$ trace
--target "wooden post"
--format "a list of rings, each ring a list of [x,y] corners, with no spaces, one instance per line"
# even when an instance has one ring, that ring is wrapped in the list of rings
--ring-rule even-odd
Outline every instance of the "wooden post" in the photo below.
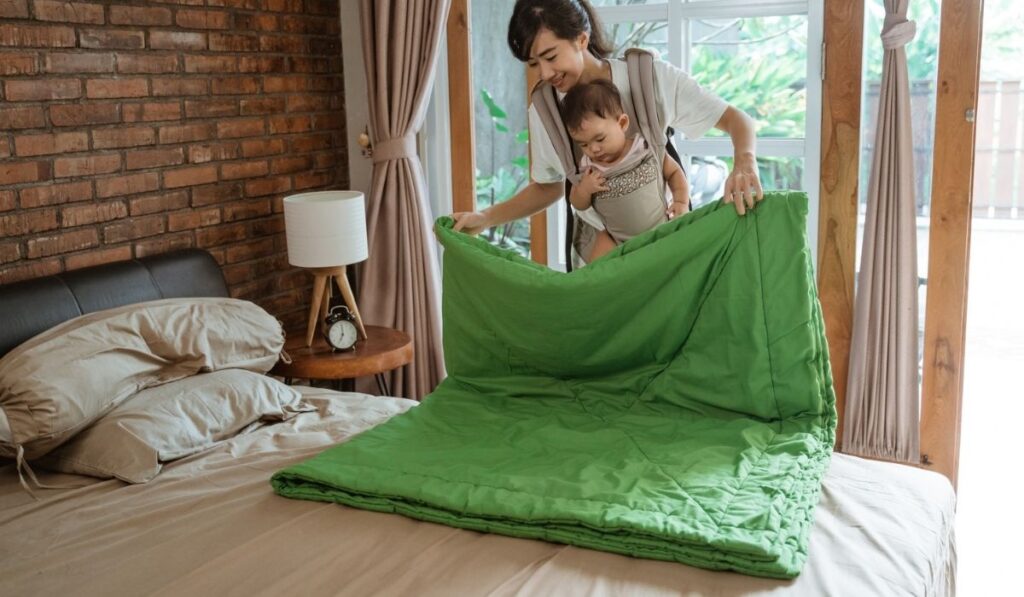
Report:
[[[975,137],[975,115],[978,99],[983,0],[942,0],[936,106],[936,134],[934,151],[922,396],[921,447],[923,463],[948,477],[956,488],[958,472],[969,255]]]
[[[475,211],[475,171],[474,96],[471,55],[470,9],[469,0],[452,0],[448,18],[446,36],[448,58],[449,104],[450,118],[453,212]]]
[[[329,268],[314,268],[310,270],[314,275],[314,286],[308,319],[306,341],[306,346],[312,345],[317,329],[322,323],[328,312],[333,287],[336,282],[341,291],[345,302],[353,316],[361,337],[366,340],[367,334],[347,278],[347,266]]]
[[[836,437],[837,446],[841,445],[853,320],[861,114],[864,0],[826,0],[824,21],[825,59],[825,77],[822,90],[821,169],[818,250],[818,285],[829,348],[839,419]]]

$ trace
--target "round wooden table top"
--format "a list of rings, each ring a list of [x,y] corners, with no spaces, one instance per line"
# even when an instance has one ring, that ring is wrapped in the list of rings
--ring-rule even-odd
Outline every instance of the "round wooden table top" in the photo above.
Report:
[[[411,337],[404,332],[385,327],[366,325],[367,339],[357,341],[354,350],[342,351],[333,351],[321,334],[316,334],[312,347],[305,346],[305,334],[286,341],[285,350],[292,360],[289,365],[280,360],[269,373],[286,378],[319,379],[345,379],[378,374],[409,364],[413,358],[413,346]]]

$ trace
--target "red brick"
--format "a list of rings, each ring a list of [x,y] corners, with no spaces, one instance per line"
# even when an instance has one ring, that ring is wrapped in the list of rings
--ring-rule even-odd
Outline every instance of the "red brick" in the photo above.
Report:
[[[281,114],[285,109],[285,103],[284,98],[276,98],[244,99],[240,101],[241,115]]]
[[[179,101],[170,101],[168,102],[151,102],[128,104],[124,104],[123,109],[125,122],[149,122],[179,120],[181,119],[181,107]]]
[[[98,73],[113,72],[114,66],[114,59],[113,54],[95,53],[46,53],[44,57],[44,71],[54,73]]]
[[[208,209],[192,210],[184,212],[174,213],[168,215],[168,232],[174,232],[184,230],[190,230],[215,225],[221,222],[220,210],[217,208],[206,208]]]
[[[61,153],[73,153],[88,150],[88,135],[84,132],[68,132],[68,133],[24,135],[14,137],[15,153],[20,157],[28,157]]]
[[[303,11],[303,4],[302,0],[266,0],[264,3],[264,9],[273,12],[287,12],[298,13]]]
[[[334,167],[337,163],[337,156],[332,153],[325,152],[314,155],[315,163],[314,167],[317,169],[325,169]]]
[[[0,163],[0,185],[17,184],[22,183],[42,181],[50,179],[51,171],[49,162],[39,161],[31,162]]]
[[[234,120],[219,122],[217,124],[217,134],[219,138],[231,138],[260,136],[265,134],[265,124],[263,119],[259,118],[254,119]]]
[[[258,10],[262,8],[262,0],[208,0],[207,3],[210,6],[225,7],[240,8],[250,10]]]
[[[75,99],[81,97],[81,85],[78,79],[50,79],[48,80],[32,80],[8,81],[4,83],[5,96],[8,101],[38,101],[68,99]]]
[[[223,203],[242,198],[242,188],[240,184],[236,183],[226,184],[212,185],[194,188],[192,190],[192,206],[199,207],[214,204]]]
[[[154,129],[147,127],[137,127],[127,128],[119,128],[97,129],[92,132],[93,140],[93,148],[98,149],[132,147],[156,144],[156,135]]]
[[[228,29],[230,26],[230,14],[223,11],[201,10],[182,9],[177,11],[175,22],[179,26],[183,28],[200,29]]]
[[[120,117],[117,104],[110,103],[106,104],[69,104],[51,105],[49,109],[51,122],[55,126],[78,126],[104,124],[108,124],[120,122]]]
[[[93,198],[92,184],[89,180],[60,184],[50,184],[42,186],[24,188],[19,191],[21,207],[26,208],[40,207],[88,200]]]
[[[121,246],[85,252],[67,256],[64,258],[66,267],[69,271],[113,262],[131,259],[132,255],[130,244]]]
[[[285,143],[283,139],[277,138],[271,139],[251,139],[242,141],[242,155],[247,158],[254,157],[261,157],[271,155],[282,154],[285,150]]]
[[[290,73],[301,73],[322,74],[336,72],[335,64],[336,60],[329,57],[322,57],[306,58],[292,57],[290,60]]]
[[[92,248],[99,244],[98,232],[94,227],[85,229],[62,233],[30,239],[27,243],[27,255],[29,259],[35,259]]]
[[[237,143],[233,142],[223,142],[191,146],[189,149],[189,162],[194,164],[234,159],[238,157],[239,151],[239,147]]]
[[[187,100],[185,103],[185,109],[186,117],[191,118],[203,118],[233,116],[237,116],[239,112],[239,101],[231,99],[218,99],[214,100]]]
[[[17,107],[15,108],[0,108],[0,130],[9,130],[33,128],[41,128],[45,127],[45,119],[42,107]]]
[[[235,13],[235,30],[278,31],[280,26],[278,17],[274,15],[260,14],[253,14]]]
[[[136,30],[104,29],[94,29],[90,30],[81,30],[80,35],[81,48],[126,49],[140,49],[146,46],[144,32]]]
[[[223,206],[223,217],[225,223],[237,221],[256,218],[270,215],[272,210],[269,199],[258,199],[231,203]]]
[[[0,136],[0,158],[9,158],[11,155],[11,151],[10,142],[7,137]]]
[[[0,75],[33,75],[39,72],[36,53],[8,53],[6,52],[2,54],[4,60],[0,60]]]
[[[189,205],[189,198],[187,189],[173,192],[155,195],[150,195],[131,199],[129,203],[129,212],[132,217],[162,212],[171,211],[184,208]]]
[[[18,265],[6,269],[0,270],[0,284],[6,284],[28,279],[32,279],[55,274],[61,271],[61,263],[60,259],[48,259],[44,260],[32,261],[22,265]]]
[[[117,72],[122,73],[170,73],[178,71],[178,60],[177,56],[172,54],[154,55],[122,54],[117,54]]]
[[[254,236],[267,236],[285,233],[285,224],[283,216],[276,216],[278,217],[266,218],[253,222],[252,228]]]
[[[327,186],[333,182],[334,173],[324,172],[310,172],[297,175],[294,178],[293,185],[295,191]]]
[[[207,49],[207,33],[174,31],[150,31],[150,47],[153,49],[160,49],[203,50]]]
[[[292,95],[287,97],[287,112],[304,112],[325,111],[330,109],[330,98],[327,96],[303,95]]]
[[[294,153],[306,153],[317,150],[327,149],[332,146],[331,138],[331,134],[327,134],[300,136],[291,140],[291,151]]]
[[[103,227],[103,235],[105,243],[112,244],[163,233],[165,229],[164,217],[159,215],[122,220],[116,223],[108,224]]]
[[[291,71],[288,59],[280,56],[241,56],[239,59],[238,71],[245,73],[286,73]]]
[[[257,197],[286,192],[292,190],[292,181],[290,177],[286,176],[281,177],[260,179],[260,180],[247,181],[245,185],[245,192],[247,197]]]
[[[256,278],[254,263],[237,263],[235,264],[225,265],[222,269],[225,281],[230,287],[244,282],[250,281]]]
[[[306,52],[307,48],[306,40],[302,36],[288,35],[260,35],[259,39],[260,45],[260,51],[276,53],[301,54]]]
[[[340,38],[314,38],[310,40],[309,53],[313,55],[326,55],[339,56],[341,52]]]
[[[197,245],[203,248],[222,245],[243,240],[248,237],[247,224],[244,222],[237,223],[201,229],[196,231],[196,237]]]
[[[135,243],[134,246],[135,255],[140,258],[186,248],[190,248],[194,246],[194,241],[190,233],[180,233],[182,234],[164,236]]]
[[[0,216],[0,237],[8,237],[19,236],[52,230],[58,228],[56,208],[32,211],[22,211],[6,215]]]
[[[265,176],[268,172],[268,166],[266,161],[260,161],[256,162],[230,163],[221,165],[221,180],[231,180],[245,178],[251,178],[259,176]]]
[[[15,191],[11,190],[0,190],[0,212],[13,210],[16,206],[15,201]]]
[[[126,169],[132,170],[152,168],[184,164],[184,151],[181,147],[172,149],[162,149],[143,151],[130,151],[126,153]]]
[[[109,98],[121,98],[144,97],[149,95],[148,80],[141,78],[133,79],[91,79],[86,81],[86,91],[87,97],[104,99]]]
[[[302,80],[306,86],[306,90],[310,92],[320,92],[341,91],[344,87],[343,79],[340,77],[317,77],[305,76]]]
[[[229,77],[225,78],[214,78],[212,81],[212,94],[217,95],[242,94],[248,95],[258,93],[259,87],[259,82],[256,78],[248,77]]]
[[[275,252],[274,239],[262,239],[228,247],[226,251],[226,263],[235,263],[243,261],[247,261],[271,255]]]
[[[238,71],[238,58],[234,56],[200,56],[186,55],[184,58],[184,70],[188,73],[232,73]]]
[[[153,96],[175,96],[198,95],[205,95],[209,92],[206,79],[183,79],[179,78],[161,79],[154,78],[152,81]]]
[[[324,114],[322,113],[313,115],[313,128],[320,131],[339,130],[344,127],[344,117],[339,115],[331,114]]]
[[[92,155],[80,157],[57,158],[54,163],[54,177],[59,178],[85,176],[110,173],[120,170],[122,157],[118,154],[107,154],[105,155]]]
[[[127,217],[128,213],[127,207],[123,201],[112,201],[110,202],[66,207],[61,210],[61,226],[67,228],[104,222]]]
[[[292,173],[312,169],[313,160],[308,156],[298,156],[294,157],[287,157],[274,159],[271,163],[271,172],[275,174]]]
[[[159,188],[159,172],[148,172],[96,180],[96,197],[102,198],[116,197],[153,191]]]
[[[98,4],[89,4],[78,2],[69,2],[54,0],[34,0],[35,19],[43,21],[49,21],[65,23],[75,23],[104,24],[103,6]]]
[[[33,26],[20,24],[14,25],[5,24],[0,26],[0,46],[10,46],[22,48],[35,47],[45,48],[56,47],[75,47],[76,43],[75,31],[73,27],[59,26]]]
[[[303,116],[283,116],[273,117],[269,119],[270,134],[282,134],[306,132],[312,129],[312,120],[310,116],[305,115]]]
[[[208,124],[191,124],[166,126],[160,127],[159,138],[161,144],[182,143],[193,141],[204,140],[212,138],[215,134],[215,126],[212,123]]]
[[[11,18],[9,19],[21,18],[25,19],[29,18],[28,0],[0,0],[0,18]]]
[[[259,51],[259,38],[255,35],[228,34],[218,33],[211,33],[209,39],[209,49],[213,51],[232,52],[254,52]]]
[[[196,166],[164,171],[164,186],[169,189],[204,184],[217,181],[217,172],[216,167],[207,165],[208,166]]]
[[[266,93],[289,92],[298,92],[307,90],[309,81],[308,77],[288,76],[270,76],[263,79],[263,88]]]
[[[171,12],[169,9],[156,7],[149,8],[125,6],[117,6],[115,5],[110,7],[110,23],[117,25],[139,25],[162,26],[170,25],[172,22]]]
[[[22,256],[20,243],[14,242],[5,242],[0,245],[0,264],[5,264],[20,260]]]

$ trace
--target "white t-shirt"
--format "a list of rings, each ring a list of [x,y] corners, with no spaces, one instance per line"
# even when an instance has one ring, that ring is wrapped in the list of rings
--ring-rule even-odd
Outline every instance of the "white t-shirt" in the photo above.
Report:
[[[605,173],[611,168],[627,159],[631,156],[645,150],[647,146],[641,134],[636,134],[630,147],[615,163],[604,165],[593,162],[588,156],[583,155],[580,161],[580,166],[581,172],[592,166],[600,172]]]
[[[689,74],[662,60],[654,60],[654,67],[656,78],[665,112],[665,124],[684,134],[688,139],[702,136],[716,124],[724,112],[728,104],[710,92],[702,88]],[[529,113],[531,176],[536,182],[545,183],[560,182],[564,180],[564,173],[559,159],[535,108],[531,105]],[[633,113],[626,62],[620,59],[610,59],[611,79],[618,89],[627,113]]]

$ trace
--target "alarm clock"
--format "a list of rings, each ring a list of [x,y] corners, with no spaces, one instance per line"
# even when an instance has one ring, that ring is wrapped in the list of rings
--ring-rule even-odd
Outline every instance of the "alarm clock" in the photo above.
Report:
[[[358,333],[354,317],[347,306],[339,305],[330,309],[324,321],[323,332],[328,345],[334,350],[353,350],[358,337]]]

